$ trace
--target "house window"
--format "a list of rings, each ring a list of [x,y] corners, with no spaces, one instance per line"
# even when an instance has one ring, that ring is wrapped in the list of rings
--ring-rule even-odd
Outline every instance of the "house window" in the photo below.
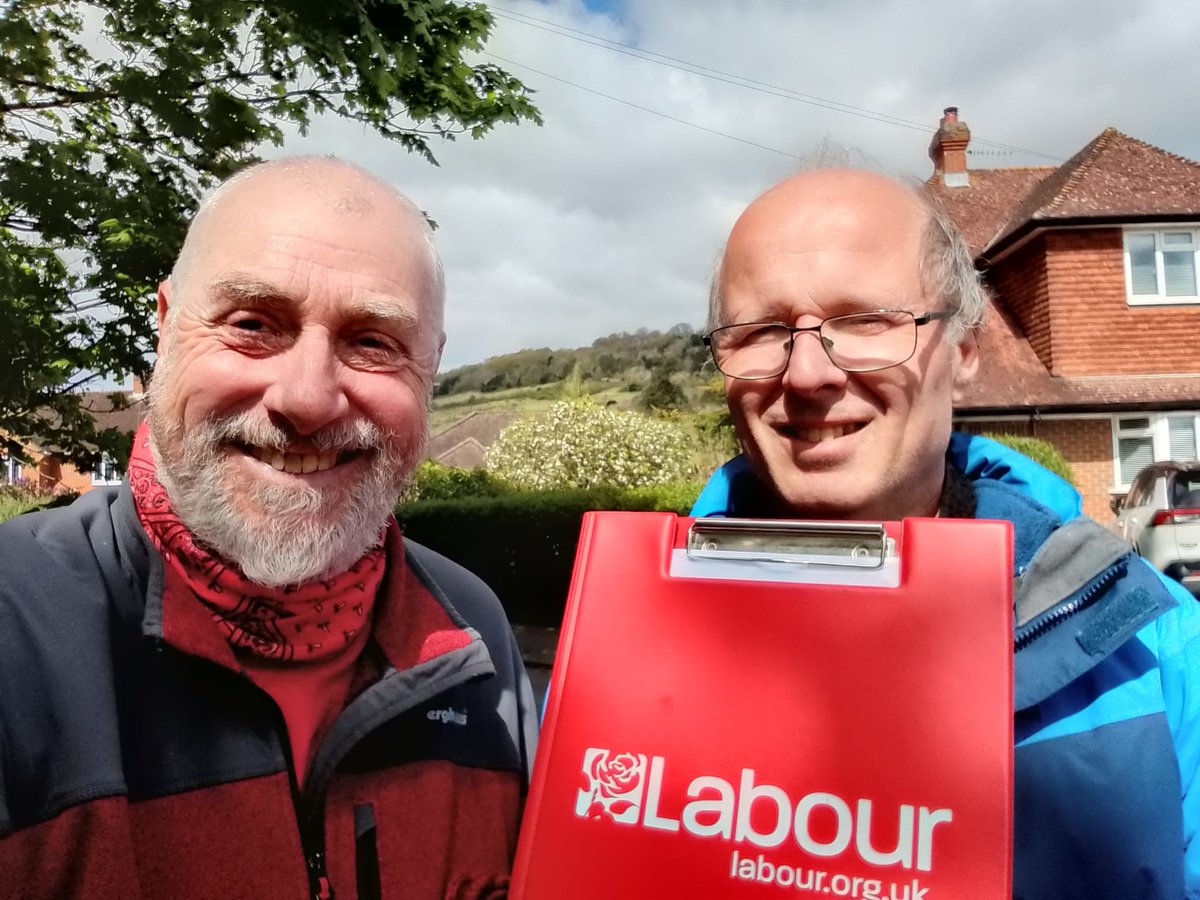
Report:
[[[1200,413],[1187,412],[1114,417],[1114,473],[1117,490],[1127,489],[1139,472],[1149,464],[1155,461],[1196,459],[1200,454],[1196,438],[1200,432]]]
[[[106,458],[102,458],[93,468],[91,481],[93,486],[122,484],[123,476],[123,470],[114,463]]]
[[[23,469],[19,460],[0,453],[0,484],[15,484],[21,480],[23,473]]]
[[[1142,305],[1199,302],[1197,272],[1200,267],[1200,229],[1179,228],[1154,230],[1130,229],[1125,231],[1124,236],[1127,298],[1130,305]]]

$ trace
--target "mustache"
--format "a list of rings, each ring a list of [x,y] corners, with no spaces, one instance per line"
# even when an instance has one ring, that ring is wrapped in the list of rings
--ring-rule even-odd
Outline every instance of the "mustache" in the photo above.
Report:
[[[275,423],[255,412],[246,412],[208,421],[203,427],[204,438],[212,442],[234,442],[286,453],[299,445],[319,453],[376,450],[386,446],[392,435],[370,421],[364,420],[337,423],[308,434],[301,435],[292,429]]]

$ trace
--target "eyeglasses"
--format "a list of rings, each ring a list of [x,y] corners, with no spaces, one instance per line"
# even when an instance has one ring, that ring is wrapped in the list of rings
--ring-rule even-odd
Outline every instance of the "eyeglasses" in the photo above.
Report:
[[[930,322],[951,318],[958,310],[937,310],[917,314],[903,310],[873,310],[827,318],[815,326],[795,327],[779,322],[765,322],[737,324],[716,328],[703,338],[718,369],[725,375],[738,379],[755,380],[776,377],[787,369],[796,334],[806,332],[815,333],[830,361],[844,371],[857,373],[877,371],[902,364],[911,358],[916,348],[917,328]]]

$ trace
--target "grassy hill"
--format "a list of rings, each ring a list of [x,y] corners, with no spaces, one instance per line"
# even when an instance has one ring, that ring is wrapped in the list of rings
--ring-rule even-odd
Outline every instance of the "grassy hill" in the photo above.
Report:
[[[584,348],[524,350],[446,372],[438,377],[431,412],[431,431],[436,434],[476,411],[512,410],[522,415],[536,414],[565,397],[587,394],[601,405],[649,411],[672,418],[693,430],[696,436],[695,474],[701,479],[734,451],[732,432],[728,425],[720,379],[697,332],[683,324],[664,332],[645,330],[607,336]],[[663,391],[663,379],[669,380],[670,391]]]
[[[719,378],[697,333],[688,325],[678,325],[665,332],[640,329],[634,333],[620,333],[597,339],[590,347],[570,349],[526,349],[441,373],[436,381],[431,422],[434,433],[477,410],[511,409],[523,413],[535,412],[574,390],[586,393],[602,404],[631,409],[645,407],[646,389],[657,374],[665,374],[683,395],[680,402],[669,405],[683,414],[716,413],[723,408]],[[574,385],[567,385],[571,378],[578,379]]]

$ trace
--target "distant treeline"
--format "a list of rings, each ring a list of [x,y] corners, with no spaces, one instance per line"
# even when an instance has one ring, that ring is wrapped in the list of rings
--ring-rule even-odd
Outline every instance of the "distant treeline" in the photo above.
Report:
[[[483,362],[454,369],[438,377],[435,394],[439,396],[468,392],[489,392],[558,382],[570,376],[577,365],[583,380],[613,380],[626,376],[643,379],[651,372],[698,374],[709,358],[698,331],[686,324],[678,324],[663,332],[642,328],[633,333],[618,333],[597,339],[590,347],[574,349],[529,349],[491,358]]]

